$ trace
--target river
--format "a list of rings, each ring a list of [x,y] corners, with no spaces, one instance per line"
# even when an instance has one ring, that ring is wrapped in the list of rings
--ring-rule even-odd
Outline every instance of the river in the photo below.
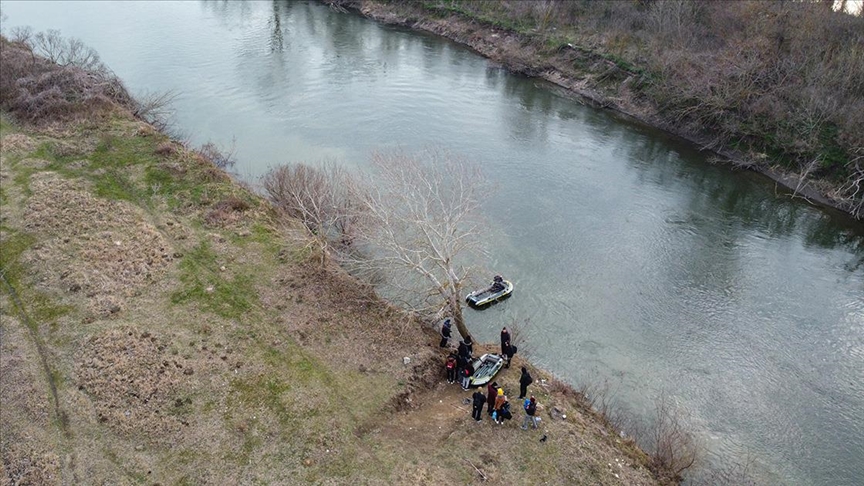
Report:
[[[515,281],[515,297],[482,313],[469,311],[468,322],[482,340],[495,340],[504,321],[530,318],[526,347],[536,362],[575,384],[608,380],[617,399],[644,415],[662,391],[688,411],[710,458],[755,458],[760,477],[768,483],[838,485],[864,484],[864,229],[849,218],[779,194],[773,183],[760,176],[708,163],[709,154],[664,133],[579,104],[544,83],[510,74],[463,47],[440,38],[381,25],[313,3],[201,1],[197,2],[1,2],[5,32],[15,25],[57,29],[92,46],[134,92],[175,90],[176,124],[195,142],[236,140],[239,176],[253,182],[273,164],[330,158],[361,168],[374,148],[442,146],[478,161],[498,188],[489,199],[491,269]]]

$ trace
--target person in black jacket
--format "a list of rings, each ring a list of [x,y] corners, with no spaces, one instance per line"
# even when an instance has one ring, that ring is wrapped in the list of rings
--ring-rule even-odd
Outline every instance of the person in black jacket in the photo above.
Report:
[[[463,340],[461,341],[460,341],[457,349],[457,353],[459,357],[467,359],[470,357],[470,353],[468,352],[468,348],[464,340]]]
[[[519,399],[524,399],[527,394],[527,388],[533,381],[533,379],[529,373],[526,367],[523,366],[521,369],[522,373],[520,379],[520,392]]]
[[[505,326],[502,330],[500,335],[501,351],[502,356],[506,355],[506,350],[505,345],[510,342],[510,336],[509,332]]]
[[[472,396],[473,398],[473,404],[472,417],[476,421],[481,421],[481,418],[483,406],[486,401],[485,395],[478,389]]]
[[[516,354],[517,348],[508,341],[502,346],[505,360],[505,368],[509,368],[513,356]]]
[[[449,318],[444,321],[442,326],[441,333],[442,338],[440,342],[440,347],[443,348],[448,346],[451,335],[451,322]]]

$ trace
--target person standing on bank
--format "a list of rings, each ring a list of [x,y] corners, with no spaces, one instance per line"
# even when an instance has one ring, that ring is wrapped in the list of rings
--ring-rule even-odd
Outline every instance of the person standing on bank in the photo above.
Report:
[[[502,346],[505,360],[505,368],[509,368],[513,356],[516,354],[517,348],[508,341]]]
[[[445,365],[447,376],[448,383],[452,384],[456,381],[457,373],[457,362],[456,357],[452,352],[448,357]]]
[[[483,406],[486,401],[485,395],[478,389],[472,396],[473,400],[473,404],[472,417],[477,422],[481,421],[481,418]]]
[[[470,386],[470,379],[473,374],[473,368],[470,364],[462,370],[462,386],[464,391],[468,391]]]
[[[472,352],[471,354],[472,349],[470,345],[465,340],[461,340],[459,344],[457,352],[459,356],[465,359],[470,361],[472,357]]]
[[[448,317],[444,322],[441,329],[441,336],[442,336],[439,347],[444,348],[448,346],[451,335],[451,321]]]
[[[501,350],[501,354],[502,356],[506,355],[506,350],[505,346],[510,342],[511,338],[509,332],[505,326],[501,332],[500,336]]]
[[[521,428],[526,431],[529,423],[532,423],[534,429],[538,429],[536,413],[537,409],[537,403],[535,397],[532,395],[530,398],[525,400],[523,407],[525,411],[526,415]]]
[[[518,398],[522,399],[526,398],[527,392],[527,388],[533,381],[533,379],[524,365],[521,369],[522,373],[520,379],[520,394]]]
[[[494,410],[495,408],[495,419],[498,424],[503,424],[504,419],[503,415],[503,411],[504,404],[508,401],[503,389],[504,388],[499,388],[496,395]]]
[[[487,413],[491,416],[494,410],[494,405],[497,394],[498,386],[497,382],[493,382],[487,386]]]

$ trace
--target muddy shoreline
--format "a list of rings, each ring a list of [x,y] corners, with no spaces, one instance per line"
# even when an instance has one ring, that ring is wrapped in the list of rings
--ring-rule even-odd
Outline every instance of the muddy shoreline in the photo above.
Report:
[[[797,175],[770,165],[764,160],[756,161],[741,152],[715,144],[707,134],[702,134],[676,126],[661,117],[654,106],[634,98],[629,88],[633,78],[614,64],[595,53],[587,53],[574,46],[562,46],[554,56],[541,55],[530,40],[521,34],[487,25],[453,13],[439,19],[423,8],[408,4],[386,4],[365,0],[321,0],[332,8],[346,12],[350,11],[381,23],[429,33],[446,38],[469,48],[513,73],[541,79],[561,88],[579,101],[596,108],[611,110],[619,115],[668,133],[694,144],[718,156],[718,162],[727,165],[734,170],[750,170],[770,178],[790,196],[803,199],[812,205],[839,211],[846,217],[855,218],[842,204],[825,194],[831,187],[816,187],[819,182],[809,181],[801,183]],[[598,89],[591,86],[590,78],[599,74],[606,76],[611,70],[626,76],[624,80],[606,89]],[[593,65],[590,70],[576,70],[572,59],[587,57]]]

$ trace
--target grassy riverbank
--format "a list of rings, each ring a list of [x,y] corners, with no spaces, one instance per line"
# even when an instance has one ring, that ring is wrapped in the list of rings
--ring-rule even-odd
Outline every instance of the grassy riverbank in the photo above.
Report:
[[[603,107],[614,109],[693,141],[732,160],[735,164],[762,172],[798,194],[848,212],[859,218],[864,216],[864,92],[864,52],[857,48],[864,42],[864,17],[834,12],[823,3],[755,2],[612,2],[445,0],[424,1],[324,0],[331,5],[357,10],[376,20],[432,32],[467,45],[514,72],[539,77],[559,85]]]
[[[654,484],[647,455],[589,410],[580,396],[537,369],[532,391],[543,406],[541,431],[520,431],[521,413],[504,426],[473,422],[463,400],[470,395],[443,380],[443,356],[430,329],[388,305],[336,267],[321,268],[302,242],[300,227],[279,222],[267,202],[234,181],[198,152],[176,142],[130,114],[127,108],[101,97],[91,105],[72,82],[58,100],[78,100],[56,117],[43,109],[53,98],[37,95],[47,86],[28,84],[32,101],[15,109],[43,113],[37,124],[15,121],[8,111],[0,119],[0,332],[0,439],[2,484],[358,484],[467,484],[486,480],[493,484]],[[518,392],[519,360],[497,379],[514,399]],[[42,65],[40,79],[68,79]],[[87,79],[69,66],[70,79]],[[553,407],[566,412],[566,420],[552,413]],[[15,47],[4,42],[5,57]]]

